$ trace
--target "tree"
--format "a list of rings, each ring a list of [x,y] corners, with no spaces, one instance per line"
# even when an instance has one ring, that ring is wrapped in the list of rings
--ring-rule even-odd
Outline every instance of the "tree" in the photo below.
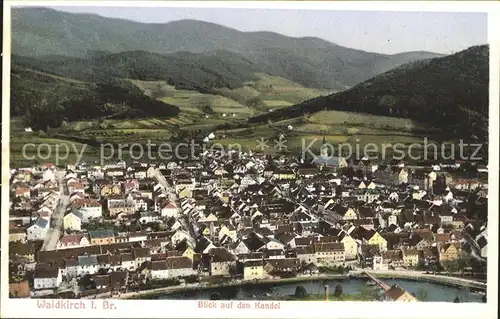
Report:
[[[461,272],[463,272],[463,270],[471,266],[471,257],[463,253],[462,253],[456,261],[456,268]]]
[[[80,280],[79,285],[84,288],[87,289],[91,289],[95,288],[95,283],[91,276],[89,274],[85,274]]]
[[[213,109],[210,105],[205,105],[202,107],[202,111],[207,114],[213,114],[215,113]]]
[[[335,287],[334,291],[334,295],[335,297],[339,297],[343,294],[343,290],[342,285],[338,284]]]
[[[302,286],[297,286],[295,292],[294,297],[297,298],[301,299],[306,298],[308,294],[307,293],[306,289]]]
[[[355,176],[355,172],[353,168],[352,167],[348,167],[346,170],[345,175],[346,176],[349,178],[353,178]]]
[[[23,200],[19,197],[11,195],[12,206],[15,207],[17,207],[22,201]]]

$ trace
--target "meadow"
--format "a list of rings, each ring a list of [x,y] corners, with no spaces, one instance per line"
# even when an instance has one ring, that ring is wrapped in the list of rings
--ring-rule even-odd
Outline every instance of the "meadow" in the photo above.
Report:
[[[25,132],[18,118],[11,123],[14,134],[11,135],[11,160],[14,165],[20,165],[32,163],[22,155],[22,145],[29,143],[49,145],[51,156],[41,155],[42,160],[53,161],[56,149],[63,150],[66,143],[72,149],[80,150],[87,143],[83,157],[90,162],[99,158],[99,145],[108,143],[115,144],[159,144],[167,142],[180,135],[193,136],[202,143],[203,138],[212,133],[216,136],[209,144],[216,143],[248,150],[262,151],[270,153],[297,153],[306,147],[318,154],[323,138],[331,145],[348,144],[362,149],[369,143],[382,150],[384,144],[402,143],[398,147],[404,151],[411,143],[422,143],[422,137],[419,133],[436,131],[409,119],[388,117],[340,111],[324,111],[272,123],[248,124],[246,120],[252,115],[286,107],[329,92],[306,88],[284,78],[259,74],[258,80],[244,83],[243,87],[232,90],[227,88],[219,90],[218,94],[203,94],[195,91],[179,90],[163,81],[147,81],[129,80],[148,95],[165,102],[179,107],[181,111],[178,116],[169,118],[154,117],[131,119],[102,119],[98,120],[65,122],[60,127],[44,133],[34,132]],[[65,162],[75,162],[76,153],[72,150]],[[388,154],[392,153],[392,147],[385,147]],[[265,147],[258,143],[261,139],[266,142]],[[414,147],[414,152],[419,152],[419,147]],[[277,144],[281,137],[283,144]],[[127,158],[127,150],[122,155]],[[38,155],[29,152],[28,156]]]

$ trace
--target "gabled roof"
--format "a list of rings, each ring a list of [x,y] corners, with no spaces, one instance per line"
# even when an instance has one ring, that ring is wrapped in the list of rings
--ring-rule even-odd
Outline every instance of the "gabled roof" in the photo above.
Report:
[[[43,229],[47,227],[49,222],[46,219],[42,218],[38,218],[34,224],[35,225]]]
[[[43,267],[38,267],[37,269],[36,267],[34,274],[34,278],[55,278],[58,276],[59,272],[59,268]]]
[[[197,253],[201,253],[211,244],[212,244],[206,237],[202,236],[200,237],[199,237],[196,243],[195,250]]]
[[[83,218],[83,214],[79,211],[77,210],[73,210],[71,211],[67,214],[63,217],[65,217],[69,215],[73,215],[79,219],[82,220]]]
[[[311,245],[314,241],[314,237],[302,237],[300,238],[295,238],[295,246],[306,246]]]
[[[294,250],[297,255],[297,256],[307,254],[314,254],[315,252],[314,246],[312,244],[306,246],[296,247]]]
[[[133,254],[135,259],[140,258],[146,258],[151,256],[150,251],[150,249],[146,248],[134,248],[133,250]]]
[[[313,244],[315,253],[316,252],[328,252],[343,251],[345,250],[344,245],[343,243],[338,243],[326,242],[324,243],[317,243]]]
[[[259,228],[255,229],[255,233],[259,234],[266,237],[267,236],[271,236],[275,234],[268,228],[266,227],[262,228]]]
[[[281,258],[277,259],[266,259],[266,263],[270,264],[274,269],[281,270],[293,269],[297,269],[299,268],[301,264],[299,259],[297,258]]]
[[[224,248],[213,248],[209,250],[209,254],[212,258],[212,262],[226,262],[235,261],[236,259],[237,258],[226,249]]]
[[[360,216],[360,218],[374,218],[376,214],[375,210],[373,208],[369,207],[359,207],[358,210],[358,212]]]
[[[243,241],[246,246],[247,246],[249,250],[254,251],[256,251],[265,245],[265,242],[258,237],[255,233],[251,233],[248,237],[248,238]]]
[[[91,255],[93,256],[78,256],[78,265],[81,266],[90,266],[97,265],[98,263],[97,256],[95,255]]]
[[[85,235],[81,234],[74,234],[70,235],[65,235],[63,236],[59,239],[60,243],[64,244],[65,245],[76,245],[80,244],[80,242]]]
[[[375,230],[368,230],[360,226],[358,226],[350,233],[351,237],[355,238],[356,239],[363,239],[368,240],[374,236],[376,232]]]
[[[382,256],[384,260],[402,260],[403,258],[403,254],[401,250],[390,250],[382,252]]]
[[[380,253],[380,247],[377,245],[360,245],[361,253],[365,256],[369,256]]]
[[[179,243],[178,243],[176,247],[174,248],[178,251],[182,253],[183,253],[189,248],[193,248],[188,244],[187,240],[183,240]]]
[[[289,233],[283,233],[275,237],[279,240],[279,241],[285,244],[287,244],[292,241],[295,237],[293,234]]]
[[[393,285],[390,289],[385,292],[385,296],[395,301],[397,301],[400,297],[404,295],[406,291],[400,287],[396,285]]]
[[[98,230],[93,230],[88,232],[89,236],[89,238],[107,238],[114,237],[115,235],[114,231],[111,229],[102,229]]]

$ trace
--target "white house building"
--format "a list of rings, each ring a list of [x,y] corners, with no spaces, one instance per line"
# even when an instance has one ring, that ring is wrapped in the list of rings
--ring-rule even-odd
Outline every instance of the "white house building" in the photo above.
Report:
[[[81,213],[82,218],[82,222],[88,222],[90,219],[103,217],[102,216],[102,205],[97,205],[88,204],[90,205],[85,205],[77,210],[79,211],[77,212]]]
[[[178,217],[179,211],[179,210],[175,204],[167,202],[166,202],[159,206],[161,207],[160,212],[162,217]]]
[[[50,227],[50,224],[48,220],[39,217],[33,225],[27,228],[27,240],[31,241],[38,240],[44,240],[48,231]]]
[[[54,289],[58,288],[62,281],[62,274],[60,268],[36,268],[34,275],[34,290],[47,289]]]
[[[91,256],[78,256],[77,276],[83,276],[87,274],[92,275],[96,273],[99,269],[99,264],[97,258],[97,256],[93,255]]]
[[[159,261],[155,261],[151,263],[151,279],[165,279],[181,277],[185,277],[197,274],[197,272],[193,269],[192,262],[188,257],[170,257],[165,260]]]

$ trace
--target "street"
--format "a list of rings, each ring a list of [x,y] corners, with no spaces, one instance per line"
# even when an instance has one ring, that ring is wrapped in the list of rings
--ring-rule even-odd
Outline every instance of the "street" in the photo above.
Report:
[[[165,178],[158,168],[155,171],[155,176],[160,185],[164,187],[166,192],[169,197],[169,201],[173,203],[175,203],[177,199],[176,197],[175,190],[170,186]]]
[[[60,237],[63,232],[63,218],[69,204],[69,196],[67,188],[65,184],[64,177],[65,171],[56,171],[56,178],[60,188],[60,196],[58,204],[56,208],[51,217],[51,225],[48,231],[46,236],[41,251],[55,250],[56,249],[58,241]]]
[[[155,169],[155,176],[160,185],[165,188],[165,192],[168,196],[169,201],[177,206],[178,211],[182,209],[178,205],[178,199],[174,189],[169,185],[166,179],[159,169]],[[189,231],[190,238],[189,242],[193,245],[196,244],[195,240],[196,236],[193,225],[191,221],[191,216],[183,216],[179,219],[184,229]]]

